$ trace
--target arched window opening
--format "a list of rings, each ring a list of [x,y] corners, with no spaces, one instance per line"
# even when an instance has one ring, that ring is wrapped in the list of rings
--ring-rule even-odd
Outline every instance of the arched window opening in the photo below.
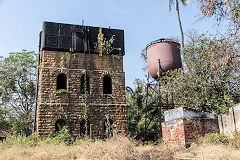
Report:
[[[67,79],[65,74],[64,73],[60,73],[62,74],[57,75],[57,90],[62,89],[67,89]]]
[[[80,136],[83,136],[91,134],[90,133],[90,124],[89,120],[87,120],[83,119],[82,121],[81,119],[80,126]],[[86,132],[87,130],[87,134]]]
[[[104,76],[103,81],[103,94],[112,94],[112,81],[110,76],[109,75],[105,75],[107,76]]]
[[[80,91],[81,89],[81,94],[84,94],[85,92],[90,93],[89,86],[89,76],[86,74],[85,74],[81,76],[81,84]]]
[[[104,120],[104,137],[106,138],[113,137],[114,131],[115,127],[114,129],[114,124],[112,119],[108,119],[108,118]]]
[[[66,121],[63,119],[58,119],[55,124],[55,132],[59,132],[65,125],[66,127]]]

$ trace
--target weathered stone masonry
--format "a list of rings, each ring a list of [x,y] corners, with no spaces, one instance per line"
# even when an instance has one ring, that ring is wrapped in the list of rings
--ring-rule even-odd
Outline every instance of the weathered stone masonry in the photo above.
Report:
[[[41,53],[40,77],[39,100],[37,115],[37,133],[41,136],[45,136],[55,131],[55,124],[57,120],[62,119],[66,121],[66,124],[74,136],[80,136],[80,126],[81,120],[84,120],[84,105],[82,102],[83,95],[80,90],[81,82],[81,76],[85,74],[89,76],[90,93],[88,95],[89,102],[88,115],[88,119],[90,123],[90,136],[98,138],[102,138],[104,135],[104,120],[106,119],[106,115],[109,114],[110,118],[116,126],[117,132],[123,134],[127,132],[127,107],[125,101],[125,74],[123,71],[123,56],[119,55],[106,55],[100,56],[96,54],[89,54],[65,52],[43,50]],[[57,87],[57,76],[62,73],[65,74],[67,79],[67,93],[59,95],[55,94]],[[110,77],[112,82],[112,94],[103,94],[103,77],[107,75]]]

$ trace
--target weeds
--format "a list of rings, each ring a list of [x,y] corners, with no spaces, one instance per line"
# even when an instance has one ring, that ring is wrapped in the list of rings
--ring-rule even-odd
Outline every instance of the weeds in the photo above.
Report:
[[[73,143],[69,144],[73,140],[71,135],[67,128],[63,127],[59,133],[53,133],[44,139],[38,139],[36,134],[27,137],[25,136],[15,136],[9,137],[4,141],[0,143],[0,159],[9,159],[13,160],[18,159],[38,160],[43,159],[56,159],[67,160],[80,159],[84,160],[89,159],[102,159],[106,160],[111,159],[119,160],[140,159],[159,160],[157,159],[169,160],[177,158],[186,159],[208,159],[217,160],[240,159],[240,150],[233,148],[239,148],[240,133],[236,133],[232,138],[230,138],[221,134],[210,134],[204,137],[201,143],[193,145],[190,148],[186,149],[175,143],[166,143],[162,142],[158,144],[151,144],[143,145],[140,141],[132,140],[124,136],[117,136],[114,138],[103,140],[84,138],[86,139],[76,139]]]
[[[34,147],[40,144],[46,143],[51,144],[57,145],[62,143],[66,144],[70,144],[73,140],[73,138],[68,129],[66,126],[62,126],[64,127],[57,133],[50,133],[48,137],[42,138],[41,139],[37,137],[36,133],[34,133],[29,136],[22,135],[24,136],[19,135],[11,136],[7,137],[5,141],[0,142],[0,149],[4,149],[14,147],[12,146],[17,146],[27,148]]]
[[[218,145],[221,144],[228,145],[229,143],[229,137],[223,134],[208,134],[208,135],[204,137],[204,142],[210,144]]]
[[[240,132],[236,132],[235,134],[234,132],[233,138],[230,139],[229,144],[231,147],[238,149],[240,149]]]
[[[215,145],[223,145],[231,147],[236,149],[240,149],[240,132],[237,132],[233,134],[233,137],[227,136],[223,134],[210,134],[206,136],[205,136],[203,141],[208,144]]]
[[[40,140],[41,139],[38,139],[36,134],[34,132],[32,135],[28,136],[19,136],[21,135],[11,136],[7,137],[5,141],[0,142],[0,148],[2,149],[7,148],[11,148],[12,146],[29,147],[33,147],[39,144]]]
[[[54,144],[60,144],[62,143],[69,144],[73,142],[73,137],[67,127],[68,126],[63,126],[63,127],[59,132],[55,133],[48,134],[50,135],[45,139],[44,139],[41,141],[49,143]]]

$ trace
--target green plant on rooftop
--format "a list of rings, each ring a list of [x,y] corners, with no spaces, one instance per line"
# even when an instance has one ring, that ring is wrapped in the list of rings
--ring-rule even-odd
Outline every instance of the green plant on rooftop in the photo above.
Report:
[[[97,42],[95,44],[94,49],[95,47],[95,52],[99,53],[99,56],[102,56],[103,54],[108,55],[110,54],[115,50],[121,51],[121,48],[117,48],[113,47],[114,39],[115,41],[114,36],[116,35],[114,35],[108,40],[105,38],[103,33],[102,32],[102,28],[100,25],[99,29],[99,33],[97,38]]]

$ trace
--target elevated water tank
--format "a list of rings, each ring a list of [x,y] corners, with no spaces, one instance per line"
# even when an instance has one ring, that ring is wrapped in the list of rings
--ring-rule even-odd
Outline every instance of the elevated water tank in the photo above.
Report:
[[[146,49],[147,57],[148,71],[153,79],[158,79],[160,75],[161,77],[161,74],[168,71],[168,70],[172,70],[183,67],[182,66],[180,52],[180,44],[175,41],[167,39],[161,39],[154,41],[147,45]]]

